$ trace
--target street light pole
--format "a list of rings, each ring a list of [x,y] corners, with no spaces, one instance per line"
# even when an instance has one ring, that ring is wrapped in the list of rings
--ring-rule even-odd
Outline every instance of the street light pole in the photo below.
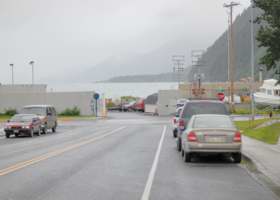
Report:
[[[12,62],[10,65],[11,69],[12,81],[12,85],[14,85],[14,64]]]
[[[224,4],[224,7],[230,9],[230,19],[229,33],[229,54],[229,69],[230,93],[230,101],[231,109],[233,112],[234,108],[234,90],[235,72],[235,51],[234,44],[233,39],[234,41],[233,32],[233,9],[236,5],[237,6],[241,4],[234,2],[232,2],[228,4]]]
[[[253,121],[255,118],[255,113],[254,96],[254,84],[255,80],[254,75],[254,70],[255,56],[255,52],[254,45],[255,47],[254,40],[254,4],[253,0],[251,0],[251,23],[250,21],[251,27],[251,116]]]
[[[31,65],[32,69],[32,85],[34,85],[34,61],[30,61],[29,64]]]

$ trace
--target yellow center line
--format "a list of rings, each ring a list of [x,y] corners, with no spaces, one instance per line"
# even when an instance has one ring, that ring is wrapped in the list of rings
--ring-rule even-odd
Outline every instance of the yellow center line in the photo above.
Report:
[[[117,129],[116,129],[105,134],[93,137],[94,138],[87,139],[78,143],[70,145],[66,147],[52,151],[48,153],[42,155],[31,159],[26,161],[21,162],[0,170],[0,176],[3,176],[8,174],[26,167],[48,159],[62,154],[69,151],[80,147],[90,143],[93,143],[104,138],[114,134],[119,131],[123,130],[126,127],[121,127]]]

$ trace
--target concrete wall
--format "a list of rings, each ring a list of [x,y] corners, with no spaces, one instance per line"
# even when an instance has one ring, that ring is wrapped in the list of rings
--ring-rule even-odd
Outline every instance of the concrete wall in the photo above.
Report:
[[[176,106],[177,100],[181,98],[185,98],[186,94],[185,96],[181,91],[177,90],[160,90],[158,93],[158,113],[160,116],[164,116],[172,114],[172,113],[176,112]]]
[[[93,113],[91,109],[91,101],[93,94],[93,92],[52,92],[50,93],[46,93],[46,104],[49,104],[54,105],[58,113],[60,113],[61,112],[67,108],[72,108],[76,105],[80,110],[82,115],[92,115]]]
[[[145,104],[145,113],[154,113],[152,114],[156,113],[157,109],[157,105],[151,104]]]
[[[48,104],[53,105],[56,109],[58,114],[67,108],[72,108],[76,105],[81,111],[81,115],[91,115],[93,114],[91,106],[92,97],[94,92],[46,92],[46,85],[13,85],[15,86],[9,85],[0,85],[0,113],[4,113],[6,109],[10,108],[20,110],[23,106],[27,105],[38,104]]]

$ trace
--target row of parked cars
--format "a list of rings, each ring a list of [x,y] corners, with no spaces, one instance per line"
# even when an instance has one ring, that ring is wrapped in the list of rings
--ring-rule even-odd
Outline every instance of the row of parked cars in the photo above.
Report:
[[[15,115],[8,120],[4,127],[4,130],[6,138],[10,138],[11,135],[14,135],[16,137],[23,135],[26,135],[32,137],[36,134],[38,135],[45,134],[46,134],[48,130],[52,130],[52,132],[56,132],[57,124],[58,126],[57,120],[57,116],[56,111],[54,107],[50,105],[29,105],[29,106],[22,107],[24,108],[20,111],[20,113]]]
[[[178,105],[175,115],[172,120],[173,126],[173,136],[178,139],[176,140],[177,150],[181,153],[182,157],[185,162],[190,162],[195,155],[224,154],[233,157],[234,162],[239,163],[241,162],[242,154],[241,155],[242,142],[241,133],[237,129],[224,102],[213,100],[186,100],[184,104]]]

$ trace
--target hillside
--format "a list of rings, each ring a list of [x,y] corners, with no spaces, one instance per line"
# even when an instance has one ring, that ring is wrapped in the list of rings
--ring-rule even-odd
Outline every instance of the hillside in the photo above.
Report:
[[[250,27],[250,9],[246,9],[241,15],[236,18],[234,25],[234,35],[235,33],[234,42],[236,50],[236,60],[235,79],[238,80],[242,78],[250,76],[251,70],[251,66],[250,59],[251,61]],[[205,81],[226,81],[228,72],[228,60],[227,31],[222,36],[215,41],[213,45],[208,48],[206,52],[202,57],[202,61],[205,65],[201,68],[201,72],[205,74]],[[260,57],[264,54],[265,50],[264,48],[258,48],[256,40],[255,51],[256,55],[255,62],[255,78],[259,77],[258,76],[259,71],[259,67],[258,61]],[[192,68],[188,76],[189,80],[193,79],[195,73],[197,73],[197,68]],[[255,16],[259,15],[262,11],[258,9],[255,9]],[[255,24],[254,29],[256,34],[259,28],[259,25]],[[272,74],[265,72],[265,77],[268,77]]]

